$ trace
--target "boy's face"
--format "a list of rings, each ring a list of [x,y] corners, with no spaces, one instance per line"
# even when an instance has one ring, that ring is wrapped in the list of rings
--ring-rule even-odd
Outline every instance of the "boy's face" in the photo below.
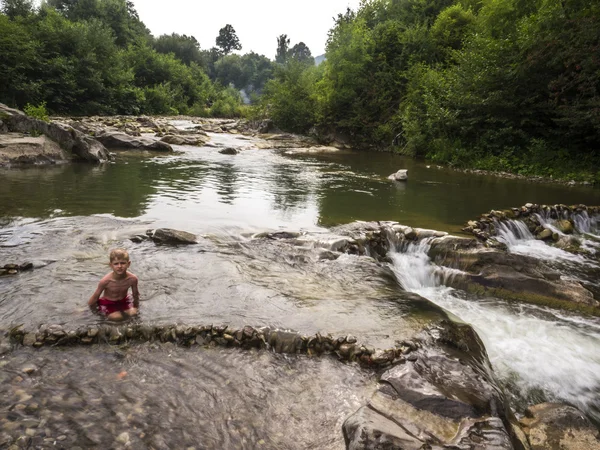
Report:
[[[115,274],[120,276],[126,273],[126,272],[130,265],[130,261],[124,259],[120,259],[118,258],[110,262],[110,265],[112,269]]]

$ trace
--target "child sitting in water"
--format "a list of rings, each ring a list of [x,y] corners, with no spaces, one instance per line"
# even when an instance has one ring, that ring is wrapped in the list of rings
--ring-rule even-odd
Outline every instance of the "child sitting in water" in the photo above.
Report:
[[[129,253],[124,249],[117,248],[111,251],[109,258],[112,271],[103,277],[100,281],[96,290],[89,299],[88,305],[93,308],[97,303],[98,311],[106,316],[111,320],[122,320],[137,314],[139,305],[138,277],[128,271],[130,264]],[[130,287],[132,291],[132,295],[127,295]]]

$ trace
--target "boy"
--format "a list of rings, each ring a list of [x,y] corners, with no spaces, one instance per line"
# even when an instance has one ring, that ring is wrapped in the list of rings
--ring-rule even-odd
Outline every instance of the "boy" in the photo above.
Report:
[[[124,249],[117,248],[111,251],[109,258],[112,271],[103,277],[100,281],[97,288],[88,301],[88,305],[92,308],[97,304],[99,312],[107,316],[108,320],[123,320],[137,314],[139,305],[138,277],[127,270],[131,264],[128,252]],[[130,287],[132,291],[132,296],[127,294]],[[103,292],[103,298],[99,297]]]

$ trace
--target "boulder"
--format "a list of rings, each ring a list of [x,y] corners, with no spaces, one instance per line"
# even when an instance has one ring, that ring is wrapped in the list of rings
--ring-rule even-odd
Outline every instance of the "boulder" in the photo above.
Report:
[[[219,150],[219,153],[227,155],[236,155],[240,153],[239,149],[237,149],[232,147],[229,147]]]
[[[520,422],[523,429],[528,438],[532,450],[551,450],[555,449],[572,450],[600,450],[600,433],[586,417],[582,412],[575,408],[567,405],[556,403],[543,403],[528,408],[525,413],[525,417]]]
[[[194,234],[183,231],[173,229],[163,228],[152,230],[148,230],[146,233],[150,239],[159,244],[182,245],[197,244],[197,239]]]
[[[125,133],[119,132],[104,132],[96,137],[103,145],[110,149],[131,149],[148,150],[166,152],[172,152],[173,148],[168,143],[155,140],[151,138],[131,136]]]
[[[393,174],[391,174],[388,178],[388,179],[396,181],[407,181],[408,177],[408,170],[404,169],[402,169]]]
[[[556,226],[562,233],[567,234],[572,234],[574,230],[574,228],[573,223],[569,220],[563,219],[562,220],[558,220],[555,224]]]
[[[70,155],[55,142],[45,136],[34,137],[13,133],[0,135],[0,166],[9,166],[25,164],[48,164],[69,162],[71,160]]]
[[[209,141],[209,137],[205,134],[185,135],[174,135],[170,134],[161,138],[160,141],[169,144],[175,145],[198,146],[202,146]]]
[[[93,162],[105,162],[110,160],[111,156],[104,146],[93,138],[67,125],[53,122],[47,122],[30,117],[18,110],[10,108],[5,105],[0,103],[0,118],[6,126],[9,131],[34,134],[42,134],[58,144],[58,145],[75,159]]]
[[[539,240],[547,240],[552,239],[553,233],[551,229],[546,228],[537,234],[536,238]]]

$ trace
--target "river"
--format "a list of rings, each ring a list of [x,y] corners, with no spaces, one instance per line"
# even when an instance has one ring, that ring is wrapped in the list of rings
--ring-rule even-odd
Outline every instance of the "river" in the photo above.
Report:
[[[0,262],[34,262],[34,271],[0,278],[0,325],[32,327],[41,323],[88,324],[98,321],[85,304],[107,267],[108,251],[120,245],[130,249],[133,272],[140,276],[141,318],[145,322],[268,326],[311,334],[355,335],[362,342],[382,349],[414,334],[428,319],[404,304],[406,293],[417,293],[473,324],[484,340],[495,371],[513,399],[516,409],[545,400],[565,401],[582,408],[592,419],[599,420],[600,356],[600,320],[488,298],[474,298],[446,287],[422,248],[410,248],[391,255],[394,280],[385,268],[369,259],[345,254],[336,259],[324,258],[336,227],[357,221],[392,220],[407,225],[459,234],[466,221],[488,211],[531,203],[600,205],[600,190],[587,187],[545,184],[462,173],[387,154],[344,151],[328,154],[297,154],[255,148],[253,140],[239,135],[210,134],[214,147],[175,146],[176,152],[166,155],[120,151],[114,163],[99,166],[73,165],[0,170]],[[2,393],[6,403],[23,394],[34,398],[10,422],[30,420],[30,437],[45,446],[128,445],[157,448],[186,447],[202,441],[205,448],[344,448],[340,423],[366,401],[374,389],[377,374],[327,358],[318,359],[222,349],[194,350],[145,345],[124,349],[18,349],[1,362]],[[135,244],[128,238],[160,226],[196,233],[199,245],[173,248],[146,242]],[[509,230],[513,251],[560,259],[556,254],[537,253],[534,241]],[[302,232],[295,241],[255,239],[256,234],[267,231]],[[408,183],[390,182],[386,177],[400,168],[409,169]],[[23,380],[19,373],[24,364],[35,364],[34,377]],[[241,147],[239,155],[221,155],[219,147]],[[30,411],[32,402],[49,413],[41,416]]]

